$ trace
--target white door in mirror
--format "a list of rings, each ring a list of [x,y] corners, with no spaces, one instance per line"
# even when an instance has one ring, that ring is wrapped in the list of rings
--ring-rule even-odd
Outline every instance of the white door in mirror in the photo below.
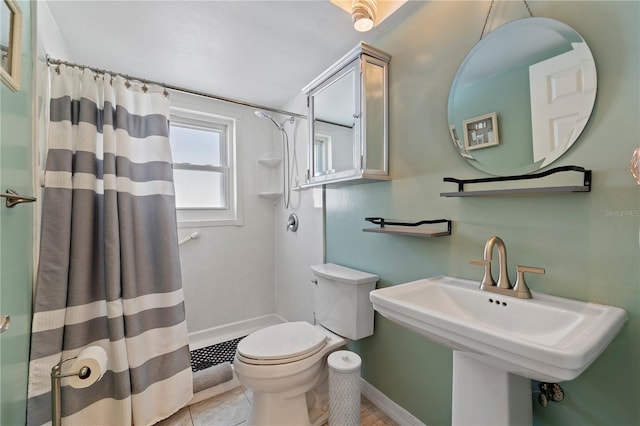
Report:
[[[588,47],[584,42],[572,43],[573,50],[564,53],[534,64],[529,67],[533,150],[533,162],[544,160],[543,167],[553,162],[573,144],[586,125],[592,110],[596,94],[596,72],[595,63]]]

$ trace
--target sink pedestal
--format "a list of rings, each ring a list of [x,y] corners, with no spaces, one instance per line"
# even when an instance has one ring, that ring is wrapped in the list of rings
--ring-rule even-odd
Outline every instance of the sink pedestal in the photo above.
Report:
[[[484,362],[469,353],[453,350],[452,412],[452,426],[469,426],[473,425],[500,426],[530,426],[532,421],[531,385],[530,380],[495,367]]]

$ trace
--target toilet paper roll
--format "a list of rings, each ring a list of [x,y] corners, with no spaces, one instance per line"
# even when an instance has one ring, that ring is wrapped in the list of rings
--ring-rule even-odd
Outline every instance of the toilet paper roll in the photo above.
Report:
[[[75,388],[85,388],[93,384],[102,378],[107,369],[107,355],[104,349],[98,346],[90,346],[82,350],[75,361],[72,365],[69,371],[72,372],[80,372],[83,367],[87,367],[88,369],[87,374],[82,376],[76,375],[69,378],[68,384]]]

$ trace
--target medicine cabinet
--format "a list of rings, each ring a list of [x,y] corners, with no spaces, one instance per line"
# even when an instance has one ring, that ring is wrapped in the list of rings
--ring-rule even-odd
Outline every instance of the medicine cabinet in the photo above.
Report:
[[[369,182],[389,179],[388,164],[388,67],[391,56],[362,42],[315,79],[302,90],[307,94],[309,143],[308,150],[308,168],[304,187],[323,185],[339,185]]]

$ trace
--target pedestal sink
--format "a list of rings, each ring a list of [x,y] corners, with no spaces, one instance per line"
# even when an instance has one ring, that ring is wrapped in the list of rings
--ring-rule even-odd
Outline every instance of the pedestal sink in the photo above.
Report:
[[[559,382],[575,379],[596,359],[615,337],[626,320],[626,312],[619,308],[562,298],[535,292],[532,299],[520,299],[479,290],[479,282],[443,276],[439,276],[371,291],[370,296],[374,309],[389,319],[453,350],[452,425],[526,425],[532,422],[530,379],[546,382]]]

